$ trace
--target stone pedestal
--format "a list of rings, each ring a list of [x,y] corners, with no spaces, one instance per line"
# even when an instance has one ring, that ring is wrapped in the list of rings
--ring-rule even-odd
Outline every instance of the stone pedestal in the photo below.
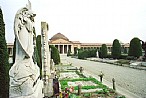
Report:
[[[43,85],[41,80],[40,79],[40,71],[37,65],[35,64],[34,63],[31,58],[27,59],[26,59],[20,62],[16,62],[11,68],[9,72],[10,76],[10,85],[9,92],[10,98],[39,98],[38,96],[42,96],[40,98],[42,97],[43,96],[42,93],[42,87]]]

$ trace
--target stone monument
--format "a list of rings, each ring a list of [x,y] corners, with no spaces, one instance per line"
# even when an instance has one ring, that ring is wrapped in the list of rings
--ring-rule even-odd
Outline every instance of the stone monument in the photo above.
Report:
[[[34,58],[35,53],[34,50],[35,46],[35,42],[34,37],[35,37],[35,33],[34,19],[35,15],[32,11],[31,8],[31,4],[29,1],[27,6],[26,4],[26,7],[24,7],[17,11],[14,22],[14,31],[16,39],[16,53],[15,62],[11,68],[9,72],[10,78],[10,83],[9,94],[10,98],[42,98],[43,96],[42,91],[42,87],[43,85],[41,80],[40,79],[40,70],[33,58]]]
[[[51,77],[50,64],[50,54],[48,42],[48,33],[49,27],[47,23],[45,22],[41,22],[41,36],[42,50],[42,70],[43,70],[42,72],[44,85],[43,89],[44,97],[51,97],[53,94],[53,78]]]
[[[99,57],[99,53],[97,49],[96,56],[98,59]]]

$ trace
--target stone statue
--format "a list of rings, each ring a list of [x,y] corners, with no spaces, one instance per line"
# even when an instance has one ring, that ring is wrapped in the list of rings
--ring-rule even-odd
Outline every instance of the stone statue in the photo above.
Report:
[[[17,61],[20,60],[24,59],[25,57],[28,58],[32,57],[34,49],[33,47],[34,47],[33,43],[34,27],[34,20],[35,14],[32,13],[31,8],[32,7],[29,6],[25,7],[19,10],[16,15],[15,17],[14,26],[14,30],[17,41],[16,43],[17,43],[16,55],[16,59]]]
[[[14,65],[11,68],[9,72],[10,78],[10,87],[9,92],[10,98],[42,98],[42,82],[40,79],[40,70],[36,63],[35,65],[33,58],[34,54],[35,43],[34,38],[35,34],[34,20],[35,14],[32,12],[31,8],[31,4],[29,1],[29,4],[25,7],[21,8],[16,14],[14,22],[14,29],[16,40],[16,56]]]

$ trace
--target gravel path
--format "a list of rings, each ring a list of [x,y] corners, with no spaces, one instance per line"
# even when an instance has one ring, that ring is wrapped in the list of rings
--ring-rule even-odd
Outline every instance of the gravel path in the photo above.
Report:
[[[68,61],[69,62],[73,64],[73,66],[81,67],[79,66],[81,66],[86,70],[91,73],[96,75],[97,74],[98,76],[101,71],[104,73],[104,79],[105,79],[110,82],[111,82],[112,78],[115,78],[116,82],[116,86],[117,85],[128,90],[133,93],[141,97],[142,98],[146,98],[146,71],[142,70],[133,69],[131,68],[118,66],[104,63],[89,61],[85,60],[81,60],[73,58],[68,58],[70,57],[65,58],[65,56],[63,59]]]

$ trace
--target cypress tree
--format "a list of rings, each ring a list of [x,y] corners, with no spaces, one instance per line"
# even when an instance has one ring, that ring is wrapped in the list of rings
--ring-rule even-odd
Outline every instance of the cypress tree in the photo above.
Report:
[[[0,98],[9,98],[9,76],[8,72],[9,74],[9,70],[8,55],[7,46],[5,38],[5,25],[3,19],[3,14],[1,8],[0,9]]]
[[[112,57],[115,59],[119,59],[121,55],[121,46],[118,39],[116,39],[113,41],[112,50]]]
[[[130,41],[130,45],[129,49],[128,56],[131,56],[138,57],[142,55],[142,47],[140,41],[140,39],[136,37],[134,38]]]
[[[42,62],[41,49],[41,35],[38,35],[36,39],[36,43],[37,55],[37,63],[40,68],[41,69],[42,69],[42,65],[41,67]]]
[[[101,51],[101,58],[106,58],[107,56],[107,48],[106,44],[102,44]]]
[[[55,64],[59,64],[60,62],[60,57],[58,49],[54,46],[52,45],[50,45],[51,51],[51,60],[52,58]]]

